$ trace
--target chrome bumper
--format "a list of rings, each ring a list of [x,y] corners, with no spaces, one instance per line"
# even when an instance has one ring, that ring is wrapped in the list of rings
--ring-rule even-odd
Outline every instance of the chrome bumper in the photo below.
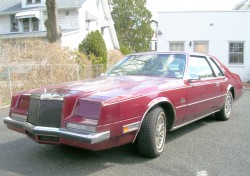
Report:
[[[71,140],[76,141],[82,142],[90,144],[94,144],[102,141],[107,140],[110,138],[110,131],[108,131],[100,133],[96,133],[85,131],[76,130],[72,130],[67,128],[59,128],[49,127],[35,126],[25,121],[21,121],[14,119],[10,117],[6,117],[5,119],[4,117],[4,123],[7,125],[11,125],[16,128],[22,129],[34,135],[43,136],[50,136],[62,138]]]

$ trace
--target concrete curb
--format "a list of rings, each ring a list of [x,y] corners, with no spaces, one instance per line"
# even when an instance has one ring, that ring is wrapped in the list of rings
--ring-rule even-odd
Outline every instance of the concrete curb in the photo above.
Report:
[[[0,106],[0,110],[1,109],[9,108],[10,106],[11,105],[6,105],[4,106]]]

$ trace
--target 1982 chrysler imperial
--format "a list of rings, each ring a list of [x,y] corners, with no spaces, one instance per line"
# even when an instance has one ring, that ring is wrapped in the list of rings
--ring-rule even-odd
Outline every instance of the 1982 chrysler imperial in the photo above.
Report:
[[[140,154],[147,157],[158,157],[163,151],[165,143],[166,132],[176,129],[214,113],[219,120],[228,120],[231,115],[233,102],[238,99],[242,94],[242,83],[238,75],[230,72],[219,60],[212,56],[199,54],[193,54],[181,52],[153,52],[151,53],[142,53],[132,54],[127,56],[111,68],[99,78],[92,79],[61,84],[23,92],[17,94],[12,97],[9,116],[3,120],[9,129],[25,134],[37,142],[43,144],[63,144],[96,151],[118,146],[129,143],[137,142]]]

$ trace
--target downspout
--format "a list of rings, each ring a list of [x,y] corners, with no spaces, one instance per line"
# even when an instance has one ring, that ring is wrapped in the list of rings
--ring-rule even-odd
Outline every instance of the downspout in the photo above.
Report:
[[[108,23],[108,25],[110,32],[111,38],[115,49],[119,49],[120,48],[118,40],[114,26],[114,23],[112,18],[111,15],[108,4],[108,0],[100,0],[102,4],[104,12],[105,17]]]

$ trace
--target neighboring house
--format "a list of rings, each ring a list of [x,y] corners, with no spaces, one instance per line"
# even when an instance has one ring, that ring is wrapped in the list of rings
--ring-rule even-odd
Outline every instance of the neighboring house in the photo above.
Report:
[[[111,17],[108,5],[108,0],[78,0],[74,1],[70,0],[57,0],[58,14],[58,20],[60,28],[62,32],[62,45],[67,46],[73,48],[77,48],[79,44],[90,31],[99,30],[102,34],[108,49],[118,49],[119,45],[114,26],[114,23]],[[0,38],[16,38],[39,37],[46,37],[46,28],[44,23],[47,18],[46,6],[45,5],[45,0],[2,0],[0,3]]]
[[[157,51],[157,38],[158,26],[158,22],[154,20],[151,20],[151,27],[153,30],[153,34],[152,38],[150,42],[149,50],[153,51]]]
[[[242,1],[242,2],[237,4],[234,8],[233,10],[250,10],[250,0],[246,0]]]
[[[158,13],[158,51],[164,51],[168,50],[175,51],[184,51],[193,52],[208,53],[217,57],[232,71],[240,75],[241,79],[246,82],[250,80],[250,39],[249,35],[250,27],[250,23],[246,22],[250,20],[250,11],[198,11],[196,12],[162,12]]]

